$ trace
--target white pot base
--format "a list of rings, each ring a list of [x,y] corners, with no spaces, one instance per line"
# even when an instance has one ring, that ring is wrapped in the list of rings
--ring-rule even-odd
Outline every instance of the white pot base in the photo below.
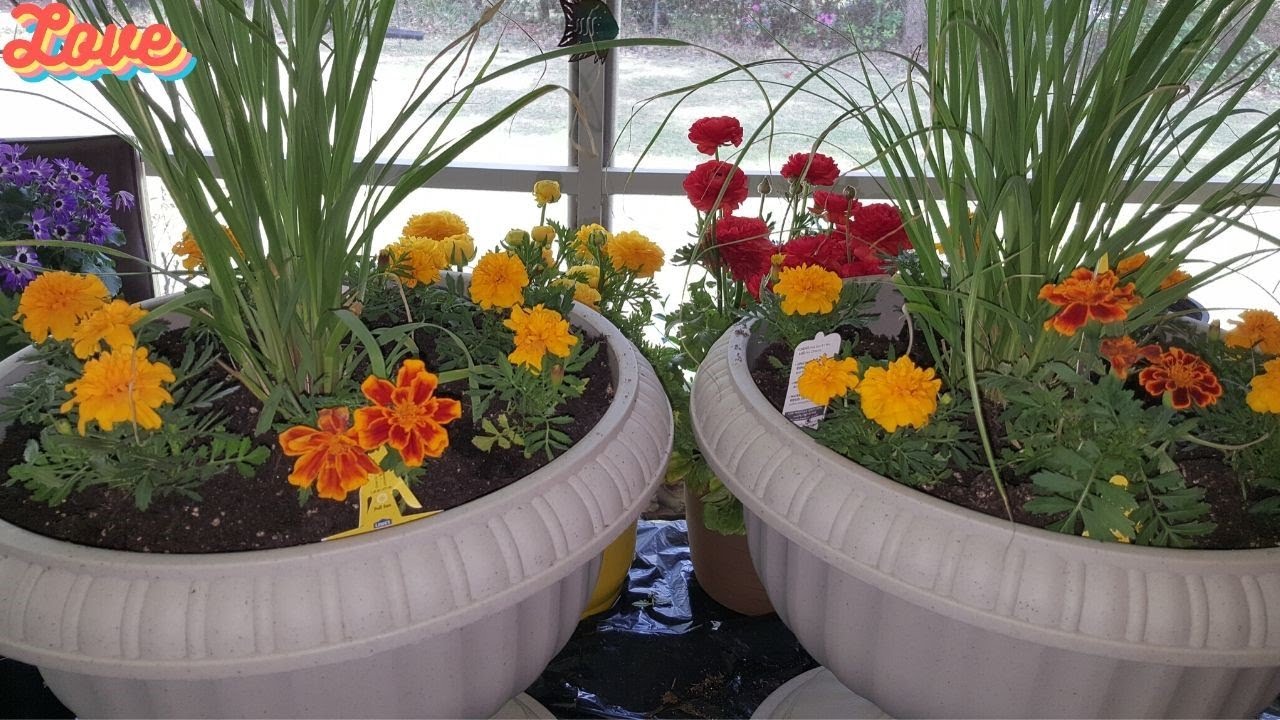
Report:
[[[773,718],[797,719],[842,718],[850,720],[876,720],[890,717],[870,701],[857,695],[840,683],[830,671],[823,667],[817,667],[790,680],[768,696],[752,715],[753,720]]]
[[[552,720],[556,717],[544,706],[528,694],[522,693],[509,701],[492,716],[493,720]]]

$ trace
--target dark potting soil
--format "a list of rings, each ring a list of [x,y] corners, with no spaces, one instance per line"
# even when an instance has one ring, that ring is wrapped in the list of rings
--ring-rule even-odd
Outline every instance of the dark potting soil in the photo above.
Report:
[[[32,501],[23,486],[0,483],[0,519],[42,535],[99,548],[166,553],[211,553],[278,548],[310,543],[357,526],[359,493],[353,491],[343,503],[312,496],[305,504],[300,503],[298,489],[286,481],[294,460],[283,455],[274,430],[255,438],[255,443],[270,448],[271,453],[254,478],[246,479],[233,469],[212,477],[198,488],[199,502],[174,494],[156,498],[145,512],[137,509],[132,492],[95,486],[74,494],[58,506]],[[470,442],[477,431],[465,404],[462,417],[446,425],[450,445],[440,458],[425,460],[426,473],[411,488],[426,510],[448,510],[509,485],[550,462],[543,452],[526,459],[520,451],[483,453]],[[580,375],[588,381],[588,392],[567,403],[563,413],[574,420],[562,429],[575,443],[588,433],[606,412],[614,393],[604,340],[599,339],[600,350]],[[215,406],[227,419],[227,431],[252,436],[262,404],[243,388],[219,400]],[[9,468],[20,462],[27,441],[39,436],[39,426],[17,425],[6,429],[0,444],[0,474],[7,478]],[[168,331],[153,346],[156,355],[172,362],[180,360],[184,343],[181,331]],[[438,396],[461,399],[460,394],[442,385]],[[429,349],[423,353],[428,367],[435,367]]]
[[[1242,549],[1280,546],[1280,516],[1249,513],[1241,498],[1240,486],[1235,471],[1211,451],[1199,451],[1177,461],[1189,486],[1203,488],[1210,511],[1207,519],[1217,525],[1212,533],[1198,539],[1196,547],[1203,549]],[[989,472],[977,469],[957,470],[950,481],[920,489],[929,495],[1001,519],[1011,518],[1018,523],[1044,529],[1059,517],[1034,514],[1024,510],[1024,504],[1036,496],[1028,478],[1005,478],[1009,504],[1008,511]],[[783,406],[792,354],[784,343],[769,345],[751,365],[751,375],[759,390],[780,413]],[[854,343],[854,354],[881,357],[900,357],[908,348],[905,331],[900,338],[887,338],[842,328],[841,335]],[[931,364],[922,338],[917,336],[911,344],[909,354],[917,364]],[[1001,432],[989,418],[988,429],[997,443]]]

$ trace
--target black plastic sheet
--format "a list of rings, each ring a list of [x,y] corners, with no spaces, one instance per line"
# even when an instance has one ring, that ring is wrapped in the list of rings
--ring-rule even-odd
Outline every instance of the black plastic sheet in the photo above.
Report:
[[[642,521],[638,526],[637,551],[624,592],[610,610],[582,621],[570,642],[528,692],[559,717],[646,718],[746,718],[780,684],[817,665],[775,615],[753,618],[734,613],[711,600],[699,587],[690,560],[684,521]]]

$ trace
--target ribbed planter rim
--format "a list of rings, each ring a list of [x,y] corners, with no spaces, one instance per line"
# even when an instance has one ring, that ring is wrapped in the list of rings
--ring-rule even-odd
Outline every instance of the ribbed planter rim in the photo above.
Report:
[[[544,497],[557,489],[579,464],[611,461],[603,450],[625,430],[645,434],[644,442],[662,450],[657,475],[672,445],[671,424],[655,438],[643,422],[630,423],[643,392],[647,403],[667,401],[646,363],[642,363],[637,350],[603,316],[578,304],[571,315],[574,323],[608,340],[614,397],[603,417],[579,442],[549,464],[502,489],[422,521],[341,540],[265,550],[198,554],[160,554],[94,548],[49,538],[0,521],[0,567],[16,560],[33,564],[17,588],[0,592],[0,652],[25,662],[68,671],[116,677],[137,677],[139,669],[156,679],[228,677],[255,672],[255,666],[271,664],[262,671],[275,672],[367,656],[449,631],[489,614],[491,605],[508,605],[507,598],[528,596],[553,584],[592,559],[634,518],[648,498],[644,491],[632,497],[614,472],[610,490],[625,502],[623,511],[607,518],[592,494],[567,482],[589,514],[594,531],[590,541],[577,544],[553,536],[558,555],[547,567],[510,582],[505,588],[416,622],[394,623],[387,631],[355,639],[336,638],[306,649],[257,655],[213,658],[178,658],[156,671],[157,658],[99,657],[56,649],[14,639],[21,632],[30,594],[41,574],[73,567],[80,578],[124,578],[136,582],[198,582],[198,577],[216,576],[222,569],[261,579],[286,564],[290,571],[309,571],[328,578],[344,563],[376,562],[396,558],[398,550],[434,543],[482,526],[494,534],[511,532],[502,521],[505,516],[532,505],[547,523]],[[10,376],[30,347],[0,363],[0,379]],[[449,567],[449,577],[439,578],[442,583],[467,581],[466,568]],[[516,574],[521,559],[506,557],[509,574]]]
[[[691,413],[696,436],[714,471],[749,510],[786,537],[847,574],[875,584],[895,596],[953,618],[1008,635],[1013,626],[1047,645],[1088,652],[1082,645],[1107,646],[1107,653],[1140,662],[1167,662],[1174,658],[1186,665],[1264,666],[1280,663],[1280,628],[1267,629],[1266,601],[1261,597],[1270,586],[1273,605],[1280,602],[1280,548],[1237,550],[1185,550],[1105,543],[1004,521],[943,501],[874,473],[816,442],[780,414],[758,390],[749,370],[754,334],[749,330],[754,321],[743,321],[729,330],[704,362],[703,369],[721,360],[714,356],[722,352],[731,383],[726,387],[699,373],[695,383]],[[1127,638],[1114,639],[1059,629],[974,605],[906,581],[873,565],[859,561],[826,540],[810,533],[789,513],[801,507],[818,485],[841,482],[845,501],[861,490],[898,502],[927,508],[926,513],[989,535],[997,534],[1007,538],[1006,558],[1015,545],[1137,572],[1154,572],[1173,564],[1215,576],[1227,561],[1232,563],[1232,576],[1254,575],[1258,596],[1249,600],[1251,620],[1249,647],[1223,648],[1163,645]],[[804,480],[791,496],[790,507],[772,507],[762,492],[786,461],[798,456],[785,453],[769,461],[760,474],[759,487],[749,487],[736,472],[743,456],[756,441],[772,435],[784,445],[802,448],[804,457],[829,470],[820,481]],[[726,409],[712,407],[714,394],[732,392],[747,410],[709,436],[710,415]],[[749,439],[735,444],[736,458],[718,450],[727,430],[749,422],[754,425],[741,433]],[[815,466],[809,476],[821,472]]]

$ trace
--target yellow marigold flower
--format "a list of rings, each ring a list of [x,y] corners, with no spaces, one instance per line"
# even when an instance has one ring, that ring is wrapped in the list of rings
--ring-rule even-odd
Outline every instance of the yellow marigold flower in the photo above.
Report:
[[[161,383],[176,381],[170,366],[164,363],[147,361],[147,348],[125,347],[117,350],[108,351],[85,363],[81,378],[66,385],[66,389],[73,396],[59,408],[64,415],[79,405],[78,432],[84,436],[89,420],[96,421],[104,431],[111,431],[116,423],[129,421],[145,429],[159,429],[163,422],[154,409],[173,401],[168,391],[161,387]]]
[[[558,202],[561,198],[561,189],[558,181],[548,180],[541,180],[534,183],[533,193],[539,207],[544,207],[548,204],[552,204]]]
[[[71,338],[80,319],[101,307],[109,297],[109,292],[99,277],[91,274],[75,274],[63,271],[55,271],[41,274],[31,281],[21,296],[14,320],[21,319],[23,328],[37,344],[41,343],[51,334],[55,340],[66,340]]]
[[[602,295],[598,290],[586,283],[577,281],[571,278],[559,278],[552,281],[552,284],[563,287],[572,287],[575,301],[586,305],[594,309],[598,310]]]
[[[833,310],[842,290],[842,281],[837,274],[818,266],[805,264],[796,267],[784,268],[779,273],[779,278],[773,289],[782,299],[781,310],[788,315],[806,315],[816,313],[828,313]]]
[[[1241,313],[1241,318],[1234,327],[1223,334],[1223,340],[1229,347],[1246,348],[1257,348],[1266,354],[1280,355],[1280,320],[1274,313],[1264,310],[1246,310]]]
[[[408,237],[420,237],[435,240],[441,240],[453,236],[468,233],[469,229],[465,221],[456,214],[446,211],[435,211],[422,214],[413,215],[405,225],[401,234]]]
[[[588,245],[592,237],[596,235],[603,237],[603,244],[607,244],[613,236],[604,227],[596,223],[581,226],[575,233],[575,251],[580,257],[587,258],[591,257]]]
[[[894,432],[901,426],[924,427],[937,408],[941,380],[936,378],[934,368],[919,369],[908,357],[902,357],[890,363],[888,368],[874,367],[867,369],[856,390],[860,396],[862,413],[889,432]]]
[[[835,359],[825,355],[807,363],[797,381],[797,390],[802,397],[818,405],[828,405],[833,398],[840,397],[855,389],[859,384],[857,360],[853,358]]]
[[[188,230],[184,230],[179,242],[175,243],[172,248],[173,254],[181,258],[181,263],[188,272],[193,272],[202,266],[204,262],[204,256],[195,240],[194,235]]]
[[[450,265],[459,266],[464,265],[472,260],[475,256],[476,250],[473,238],[466,232],[444,238],[439,241],[440,245],[446,256]]]
[[[1145,265],[1149,258],[1146,254],[1141,252],[1121,259],[1116,266],[1116,274],[1119,276],[1124,276],[1136,271]]]
[[[1192,275],[1180,269],[1175,269],[1168,274],[1161,282],[1158,288],[1160,290],[1165,290],[1190,279]]]
[[[556,232],[554,227],[547,225],[540,225],[532,228],[531,236],[534,241],[544,246],[549,246],[556,236]]]
[[[392,266],[392,270],[407,287],[415,287],[418,283],[431,284],[438,281],[442,270],[449,265],[449,257],[442,243],[423,237],[402,237],[399,241],[385,249]]]
[[[507,358],[514,364],[525,364],[534,373],[540,372],[543,358],[548,352],[558,357],[568,357],[571,347],[579,341],[570,331],[568,321],[563,319],[560,314],[539,304],[530,310],[517,306],[512,308],[510,317],[503,325],[515,332],[514,349]]]
[[[488,253],[479,260],[473,271],[470,288],[471,299],[487,310],[497,307],[504,308],[516,306],[523,302],[523,288],[529,285],[530,280],[526,269],[518,257],[509,253],[493,251]]]
[[[583,282],[594,288],[598,288],[601,274],[600,267],[593,265],[586,264],[569,267],[565,274],[566,276],[579,282]]]
[[[1110,484],[1123,488],[1128,488],[1130,483],[1127,477],[1119,474],[1114,474],[1109,480]]]
[[[132,328],[133,324],[147,315],[147,311],[118,298],[100,307],[86,316],[79,324],[72,335],[73,349],[77,358],[86,359],[99,352],[103,341],[113,350],[137,344]]]
[[[1274,359],[1264,364],[1264,373],[1254,377],[1251,381],[1250,390],[1246,397],[1246,402],[1251,409],[1258,413],[1275,413],[1280,414],[1280,359]]]
[[[503,241],[506,246],[514,248],[530,240],[530,234],[521,229],[511,229],[505,236]]]
[[[651,277],[664,264],[664,254],[661,248],[639,232],[633,231],[624,231],[616,234],[606,242],[605,249],[614,268],[620,270],[624,269],[632,271],[639,277]]]
[[[190,229],[184,229],[180,241],[172,247],[172,252],[181,258],[182,266],[189,272],[193,272],[203,266],[205,261],[204,254]],[[244,253],[238,241],[229,227],[223,226],[224,232],[238,256],[243,257]]]

